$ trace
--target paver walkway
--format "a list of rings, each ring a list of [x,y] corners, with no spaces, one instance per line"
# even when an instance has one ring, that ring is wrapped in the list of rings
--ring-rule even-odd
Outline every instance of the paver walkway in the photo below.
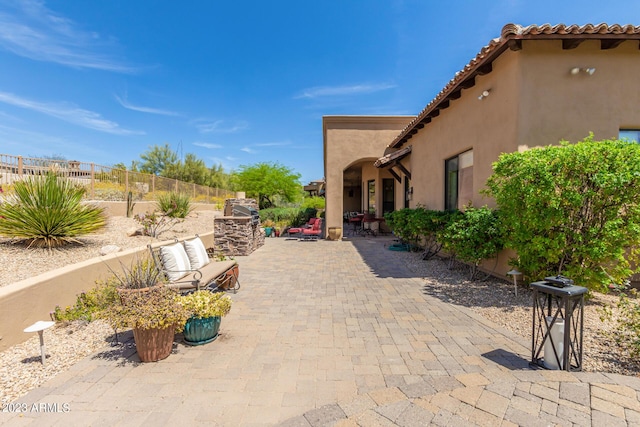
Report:
[[[515,425],[640,425],[640,379],[610,374],[532,370],[528,365],[529,343],[464,308],[448,304],[422,293],[422,280],[414,276],[383,247],[384,238],[362,238],[339,242],[302,242],[282,239],[267,239],[265,246],[247,257],[240,257],[242,290],[234,296],[232,312],[223,319],[220,339],[198,348],[179,345],[170,357],[158,363],[140,364],[131,346],[109,349],[79,363],[18,401],[30,408],[46,408],[50,411],[0,415],[0,422],[9,425],[107,425],[334,426]],[[51,413],[52,408],[62,411],[67,404],[68,412]]]

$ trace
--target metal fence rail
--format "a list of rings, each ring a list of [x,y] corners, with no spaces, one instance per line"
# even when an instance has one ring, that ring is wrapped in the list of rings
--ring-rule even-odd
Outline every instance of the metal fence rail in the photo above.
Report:
[[[70,179],[87,188],[86,198],[93,200],[118,201],[127,200],[128,192],[132,193],[133,200],[156,200],[159,193],[176,192],[188,194],[194,202],[223,204],[225,199],[234,197],[234,193],[229,190],[209,187],[144,173],[125,170],[96,164],[62,160],[33,158],[0,154],[0,187],[4,193],[11,193],[15,182],[31,176],[45,175],[51,170],[58,175]]]

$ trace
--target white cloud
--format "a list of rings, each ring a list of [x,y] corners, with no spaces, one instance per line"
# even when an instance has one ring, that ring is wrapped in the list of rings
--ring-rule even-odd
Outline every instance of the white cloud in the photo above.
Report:
[[[74,22],[46,8],[42,2],[35,0],[25,0],[20,2],[7,2],[0,6],[0,47],[17,55],[40,61],[53,62],[72,67],[83,68],[89,68],[126,73],[131,73],[136,70],[106,54],[98,51],[104,47],[111,48],[113,43],[104,41],[97,33],[84,31],[78,28]]]
[[[216,144],[203,142],[194,142],[193,145],[211,149],[217,149],[222,148],[224,147],[220,144]]]
[[[204,120],[198,120],[194,122],[196,127],[200,133],[235,133],[244,130],[248,128],[248,122],[242,120],[229,123],[227,121],[223,120],[208,121]]]
[[[140,135],[145,133],[121,128],[117,123],[103,118],[100,114],[87,110],[82,109],[70,104],[62,103],[46,103],[24,99],[10,93],[0,92],[0,102],[35,111],[54,117],[79,126],[107,133],[119,135]]]
[[[313,98],[333,96],[356,95],[363,94],[367,94],[395,88],[397,86],[392,84],[378,83],[380,84],[362,84],[339,86],[330,86],[314,87],[305,89],[299,94],[294,97],[294,99],[309,98]]]
[[[138,106],[132,104],[128,102],[126,94],[123,99],[117,95],[113,95],[120,104],[122,106],[127,109],[135,111],[153,114],[171,116],[179,116],[180,114],[172,111],[159,109],[150,107],[146,107]]]
[[[267,147],[282,146],[286,146],[291,145],[291,142],[273,142],[269,143],[260,143],[254,144],[254,146],[261,147]]]
[[[252,149],[248,147],[244,147],[240,149],[242,151],[250,154],[254,154],[258,152],[258,151]]]

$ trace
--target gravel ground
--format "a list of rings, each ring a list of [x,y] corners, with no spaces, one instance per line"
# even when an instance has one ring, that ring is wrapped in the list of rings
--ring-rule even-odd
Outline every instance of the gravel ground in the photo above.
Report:
[[[530,341],[532,294],[525,286],[518,288],[518,297],[514,296],[513,284],[495,279],[471,282],[467,280],[468,270],[460,264],[450,268],[448,262],[438,259],[422,261],[419,254],[388,251],[394,261],[406,263],[412,271],[425,278],[423,292],[452,304],[465,306]],[[26,342],[12,347],[0,353],[0,407],[20,397],[71,366],[79,360],[109,345],[113,340],[113,330],[101,320],[90,323],[76,322],[51,328],[45,332],[48,358],[44,367],[40,364],[38,338],[36,334]],[[57,251],[50,253],[45,250],[32,250],[27,258],[24,248],[5,241],[0,241],[0,285],[6,285],[39,272],[98,256],[101,247],[108,244],[115,244],[125,249],[146,245],[151,239],[143,236],[127,237],[126,231],[137,225],[134,220],[122,217],[111,217],[104,233],[84,239],[85,245]],[[611,372],[637,376],[640,374],[640,363],[632,359],[608,335],[613,329],[612,323],[601,323],[599,311],[603,305],[614,304],[617,299],[615,295],[597,295],[585,304],[583,371]],[[198,212],[193,214],[184,222],[163,234],[160,238],[165,239],[202,233],[211,229],[215,212]]]

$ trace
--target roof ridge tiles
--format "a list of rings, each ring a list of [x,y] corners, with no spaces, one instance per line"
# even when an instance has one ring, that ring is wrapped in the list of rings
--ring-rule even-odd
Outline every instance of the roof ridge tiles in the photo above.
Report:
[[[434,105],[440,103],[455,86],[463,81],[475,70],[484,64],[487,58],[495,54],[500,55],[500,49],[506,49],[507,44],[512,40],[527,38],[538,38],[543,39],[548,37],[552,39],[556,36],[569,36],[596,35],[640,35],[640,26],[614,24],[610,25],[605,23],[579,25],[575,24],[567,25],[561,23],[554,25],[548,24],[523,26],[515,23],[508,23],[501,29],[501,36],[490,40],[488,44],[482,47],[477,55],[468,62],[461,71],[456,72],[454,76],[436,96],[426,106],[399,134],[388,146],[396,147],[405,142],[408,132],[418,123],[424,120]]]

